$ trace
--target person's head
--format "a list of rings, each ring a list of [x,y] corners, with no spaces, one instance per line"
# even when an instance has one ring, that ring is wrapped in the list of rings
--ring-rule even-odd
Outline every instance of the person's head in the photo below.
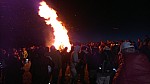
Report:
[[[4,48],[2,51],[3,54],[6,54],[7,52]]]
[[[80,46],[76,45],[78,46],[74,46],[74,50],[75,52],[79,52],[80,50]]]
[[[49,47],[45,47],[45,52],[49,52]]]
[[[109,46],[108,48],[107,44],[103,49],[104,50],[111,50]]]
[[[81,48],[81,50],[86,50],[87,48],[87,47],[83,45]]]
[[[131,53],[135,52],[135,48],[134,45],[133,45],[129,42],[123,42],[120,46],[121,53]]]
[[[65,47],[64,50],[67,51],[68,49],[68,47]]]
[[[99,48],[97,47],[93,47],[92,49],[92,53],[98,53],[99,52]]]
[[[23,51],[27,51],[26,50],[25,46],[24,48],[22,48]]]
[[[53,44],[50,48],[50,50],[51,52],[56,50],[56,49],[54,45]]]

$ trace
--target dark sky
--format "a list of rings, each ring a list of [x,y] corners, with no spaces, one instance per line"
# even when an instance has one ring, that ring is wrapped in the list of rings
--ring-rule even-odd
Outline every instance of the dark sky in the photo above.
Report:
[[[91,0],[67,0],[63,0],[57,1],[57,0],[52,3],[57,4],[56,7],[56,8],[65,19],[68,23],[70,25],[75,29],[82,33],[84,32],[85,37],[87,36],[91,37],[87,40],[111,39],[129,39],[133,37],[134,38],[144,34],[146,34],[150,31],[149,27],[150,27],[149,21],[150,17],[150,13],[149,9],[150,7],[147,1],[145,0],[140,1],[136,0],[123,0],[125,1],[119,0],[114,0],[110,1],[106,0],[99,0],[95,1]],[[49,1],[51,0],[47,0]]]
[[[79,41],[97,41],[111,39],[109,40],[131,39],[137,39],[138,37],[142,37],[147,34],[150,34],[150,20],[149,22],[150,16],[150,6],[148,2],[148,0],[111,0],[112,1],[106,0],[53,0],[45,0],[50,6],[56,10],[58,15],[58,19],[64,23],[68,31],[70,39],[72,40]],[[12,3],[12,0],[1,0],[0,3],[0,29],[1,27],[0,34],[0,44],[3,45],[9,45],[7,46],[16,45],[27,45],[33,43],[40,44],[45,42],[45,37],[49,35],[48,34],[47,30],[51,31],[52,34],[52,29],[51,27],[46,25],[43,19],[39,17],[38,12],[38,8],[40,0],[14,0]]]

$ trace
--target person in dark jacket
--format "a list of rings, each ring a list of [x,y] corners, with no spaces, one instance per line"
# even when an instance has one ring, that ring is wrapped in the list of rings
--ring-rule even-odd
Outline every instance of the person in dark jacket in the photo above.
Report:
[[[49,57],[49,56],[48,52],[49,54],[48,49],[44,48],[42,48],[40,52],[42,53],[38,54],[41,56],[40,59],[41,74],[40,72],[41,75],[40,80],[41,78],[41,83],[39,84],[46,84],[50,83],[50,78],[51,72],[49,72],[48,67],[49,65],[51,67],[51,71],[53,69],[54,65],[52,61]],[[47,53],[47,54],[46,55],[46,53]]]
[[[90,84],[98,84],[96,83],[97,75],[97,71],[99,68],[100,67],[101,67],[102,62],[103,64],[102,58],[99,52],[99,49],[97,48],[92,48],[92,53],[89,52],[91,52],[89,49],[86,57],[87,63],[87,68],[89,76],[89,80]]]
[[[52,74],[52,79],[51,83],[53,84],[57,84],[58,82],[58,81],[60,70],[62,66],[61,54],[60,51],[59,51],[55,48],[56,47],[52,45],[50,48],[50,55],[54,64],[54,66]]]
[[[30,69],[31,70],[29,70],[32,75],[32,84],[41,84],[41,66],[40,68],[41,64],[41,58],[39,49],[35,48],[37,49],[33,49],[30,53],[31,64]]]
[[[65,75],[67,67],[69,64],[70,59],[69,61],[70,56],[69,58],[69,52],[67,52],[68,48],[69,47],[65,47],[62,51],[61,53],[62,57],[62,78],[61,76],[62,80],[61,78],[61,83],[64,84],[65,80]]]
[[[142,47],[141,45],[140,52],[141,52],[147,55],[147,56],[150,62],[150,40],[148,41],[147,39],[145,42],[144,40]]]
[[[122,55],[120,55],[122,59],[121,58],[121,63],[119,64],[119,68],[118,68],[113,80],[113,84],[150,84],[150,63],[147,56],[146,55],[135,50],[134,46],[130,44],[132,43],[129,42],[123,42],[120,47],[121,50],[120,54]]]
[[[81,45],[81,50],[78,57],[79,61],[77,69],[77,72],[79,76],[79,78],[82,83],[83,84],[85,84],[86,83],[84,79],[85,79],[86,63],[87,65],[86,61],[86,57],[88,53],[86,49],[87,49],[87,46],[83,45],[82,47]]]
[[[23,80],[22,82],[23,78],[22,76],[23,74],[23,64],[21,60],[20,61],[19,56],[17,51],[14,47],[13,50],[11,50],[10,54],[9,52],[9,57],[6,63],[7,64],[6,71],[5,80],[5,84],[23,84]]]

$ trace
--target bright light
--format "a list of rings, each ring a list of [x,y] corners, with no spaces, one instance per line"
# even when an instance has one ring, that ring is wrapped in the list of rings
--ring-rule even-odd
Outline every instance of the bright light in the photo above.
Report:
[[[55,37],[53,45],[57,48],[56,49],[60,50],[66,47],[68,47],[68,51],[72,50],[71,49],[71,45],[69,40],[69,36],[67,34],[68,31],[66,29],[62,24],[62,22],[58,21],[57,18],[58,17],[55,10],[49,7],[46,3],[47,2],[42,1],[41,3],[40,1],[39,11],[39,15],[44,18],[47,25],[51,25],[53,27],[54,31],[54,35]]]

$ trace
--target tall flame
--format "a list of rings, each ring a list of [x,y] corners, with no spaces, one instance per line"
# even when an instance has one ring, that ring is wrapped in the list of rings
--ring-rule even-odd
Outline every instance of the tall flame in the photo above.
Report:
[[[69,40],[69,36],[67,35],[67,31],[68,32],[62,24],[62,22],[58,21],[57,18],[58,17],[55,10],[49,7],[46,3],[47,2],[42,1],[41,3],[40,1],[39,11],[40,12],[38,12],[40,16],[44,18],[47,25],[51,25],[53,27],[54,31],[54,35],[55,37],[53,45],[57,48],[56,49],[60,50],[66,47],[68,47],[68,51],[72,50],[71,49],[71,45]]]

